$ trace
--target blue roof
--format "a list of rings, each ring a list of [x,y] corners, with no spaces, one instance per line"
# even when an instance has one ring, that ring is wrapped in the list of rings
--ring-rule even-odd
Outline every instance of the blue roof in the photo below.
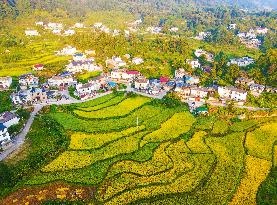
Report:
[[[170,81],[166,84],[169,86],[174,86],[175,84],[175,82],[174,81]]]
[[[78,53],[74,54],[74,56],[83,56],[83,54],[81,53]]]
[[[1,122],[0,125],[0,130],[2,131],[8,127],[4,126]]]
[[[117,83],[113,82],[108,82],[109,86],[114,87],[118,86],[117,85]]]

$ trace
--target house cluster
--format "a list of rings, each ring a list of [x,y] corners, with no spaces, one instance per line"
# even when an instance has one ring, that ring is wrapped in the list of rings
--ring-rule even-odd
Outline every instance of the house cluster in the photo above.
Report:
[[[237,35],[239,38],[242,44],[246,45],[246,47],[251,48],[259,48],[259,47],[261,44],[262,43],[260,39],[257,38],[258,35],[266,35],[268,31],[268,29],[267,28],[263,28],[259,27],[260,28],[251,29],[247,32],[238,33]]]
[[[227,65],[229,66],[233,64],[240,66],[238,67],[243,67],[248,66],[255,63],[255,60],[249,57],[241,57],[243,58],[238,58],[230,59],[230,60]]]

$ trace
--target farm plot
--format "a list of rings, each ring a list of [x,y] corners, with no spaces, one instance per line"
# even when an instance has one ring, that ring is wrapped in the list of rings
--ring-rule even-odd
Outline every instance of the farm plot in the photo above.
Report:
[[[258,128],[257,128],[253,131],[247,133],[245,145],[250,155],[261,158],[271,161],[272,159],[274,142],[277,141],[277,124],[276,122],[274,123],[269,123],[265,124]]]
[[[255,205],[256,203],[256,197],[257,191],[260,185],[266,178],[270,170],[271,166],[272,163],[266,160],[253,157],[254,156],[247,155],[246,158],[244,175],[236,192],[232,200],[229,204],[230,205]]]
[[[133,98],[129,98],[123,101],[117,105],[112,107],[108,107],[100,110],[88,112],[83,111],[79,110],[75,110],[74,113],[81,117],[90,118],[95,118],[93,119],[102,118],[118,117],[123,116],[127,114],[135,109],[140,107],[144,104],[151,101],[149,100],[151,99],[144,97],[131,97]]]
[[[194,122],[194,118],[193,117],[190,113],[186,112],[181,112],[183,113],[178,113],[174,114],[172,118],[162,124],[160,129],[156,131],[155,131],[148,135],[144,137],[141,143],[141,146],[149,142],[159,142],[168,140],[176,138],[180,136],[180,135],[189,131],[191,127]]]

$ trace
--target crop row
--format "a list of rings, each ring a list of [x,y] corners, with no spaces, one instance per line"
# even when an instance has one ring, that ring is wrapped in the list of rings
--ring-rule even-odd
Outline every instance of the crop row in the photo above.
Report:
[[[141,141],[141,146],[149,142],[159,142],[168,140],[176,138],[180,136],[180,135],[189,131],[191,127],[194,122],[194,118],[190,113],[186,112],[180,112],[182,113],[177,113],[172,116],[172,118],[171,118],[162,124],[160,129],[155,131],[148,135],[144,137],[142,143]]]
[[[94,149],[102,146],[107,143],[114,141],[120,138],[125,137],[129,135],[133,135],[136,132],[143,130],[146,127],[142,125],[142,126],[137,127],[129,128],[120,132],[103,133],[97,134],[91,134],[79,132],[73,133],[71,136],[71,142],[69,148],[72,149],[79,150],[84,149],[88,150],[89,149]]]
[[[114,98],[115,96],[116,98],[116,94],[112,93],[111,94],[103,96],[104,97],[97,98],[93,100],[81,103],[75,104],[73,105],[80,109],[93,107],[107,102]]]
[[[127,116],[119,119],[92,120],[86,120],[78,118],[70,114],[66,113],[54,113],[49,115],[53,118],[66,129],[71,130],[85,132],[91,132],[96,133],[103,132],[120,131],[126,129],[130,127],[135,127],[137,124],[137,117],[139,125],[145,125],[146,129],[150,130],[154,130],[159,128],[161,123],[165,121],[170,117],[176,112],[174,109],[157,107],[150,105],[146,105]]]
[[[141,97],[131,97],[133,98],[128,98],[117,105],[110,107],[104,108],[100,110],[88,112],[83,111],[79,110],[75,110],[74,113],[81,117],[88,118],[96,119],[99,118],[104,118],[117,117],[126,115],[130,112],[137,108],[141,107],[144,104],[151,101],[150,100],[149,98]]]
[[[121,102],[123,102],[121,101],[125,98],[124,95],[121,95],[117,96],[113,98],[108,101],[105,102],[101,104],[96,105],[96,106],[84,108],[80,108],[79,110],[90,112],[90,111],[94,111],[102,109],[108,107],[115,105]]]
[[[273,145],[276,140],[277,142],[277,125],[276,121],[275,123],[271,122],[273,123],[268,123],[261,126],[262,127],[257,128],[253,131],[247,133],[245,145],[250,155],[261,158],[271,161],[272,160],[273,150]]]

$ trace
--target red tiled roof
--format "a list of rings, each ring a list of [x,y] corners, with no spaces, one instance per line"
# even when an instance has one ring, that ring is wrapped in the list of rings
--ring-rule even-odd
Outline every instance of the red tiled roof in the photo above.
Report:
[[[136,75],[140,74],[140,72],[138,71],[127,71],[127,74]]]
[[[167,77],[160,77],[160,82],[162,83],[166,83],[170,81],[171,80]]]
[[[42,64],[36,64],[34,67],[37,68],[45,66]]]

